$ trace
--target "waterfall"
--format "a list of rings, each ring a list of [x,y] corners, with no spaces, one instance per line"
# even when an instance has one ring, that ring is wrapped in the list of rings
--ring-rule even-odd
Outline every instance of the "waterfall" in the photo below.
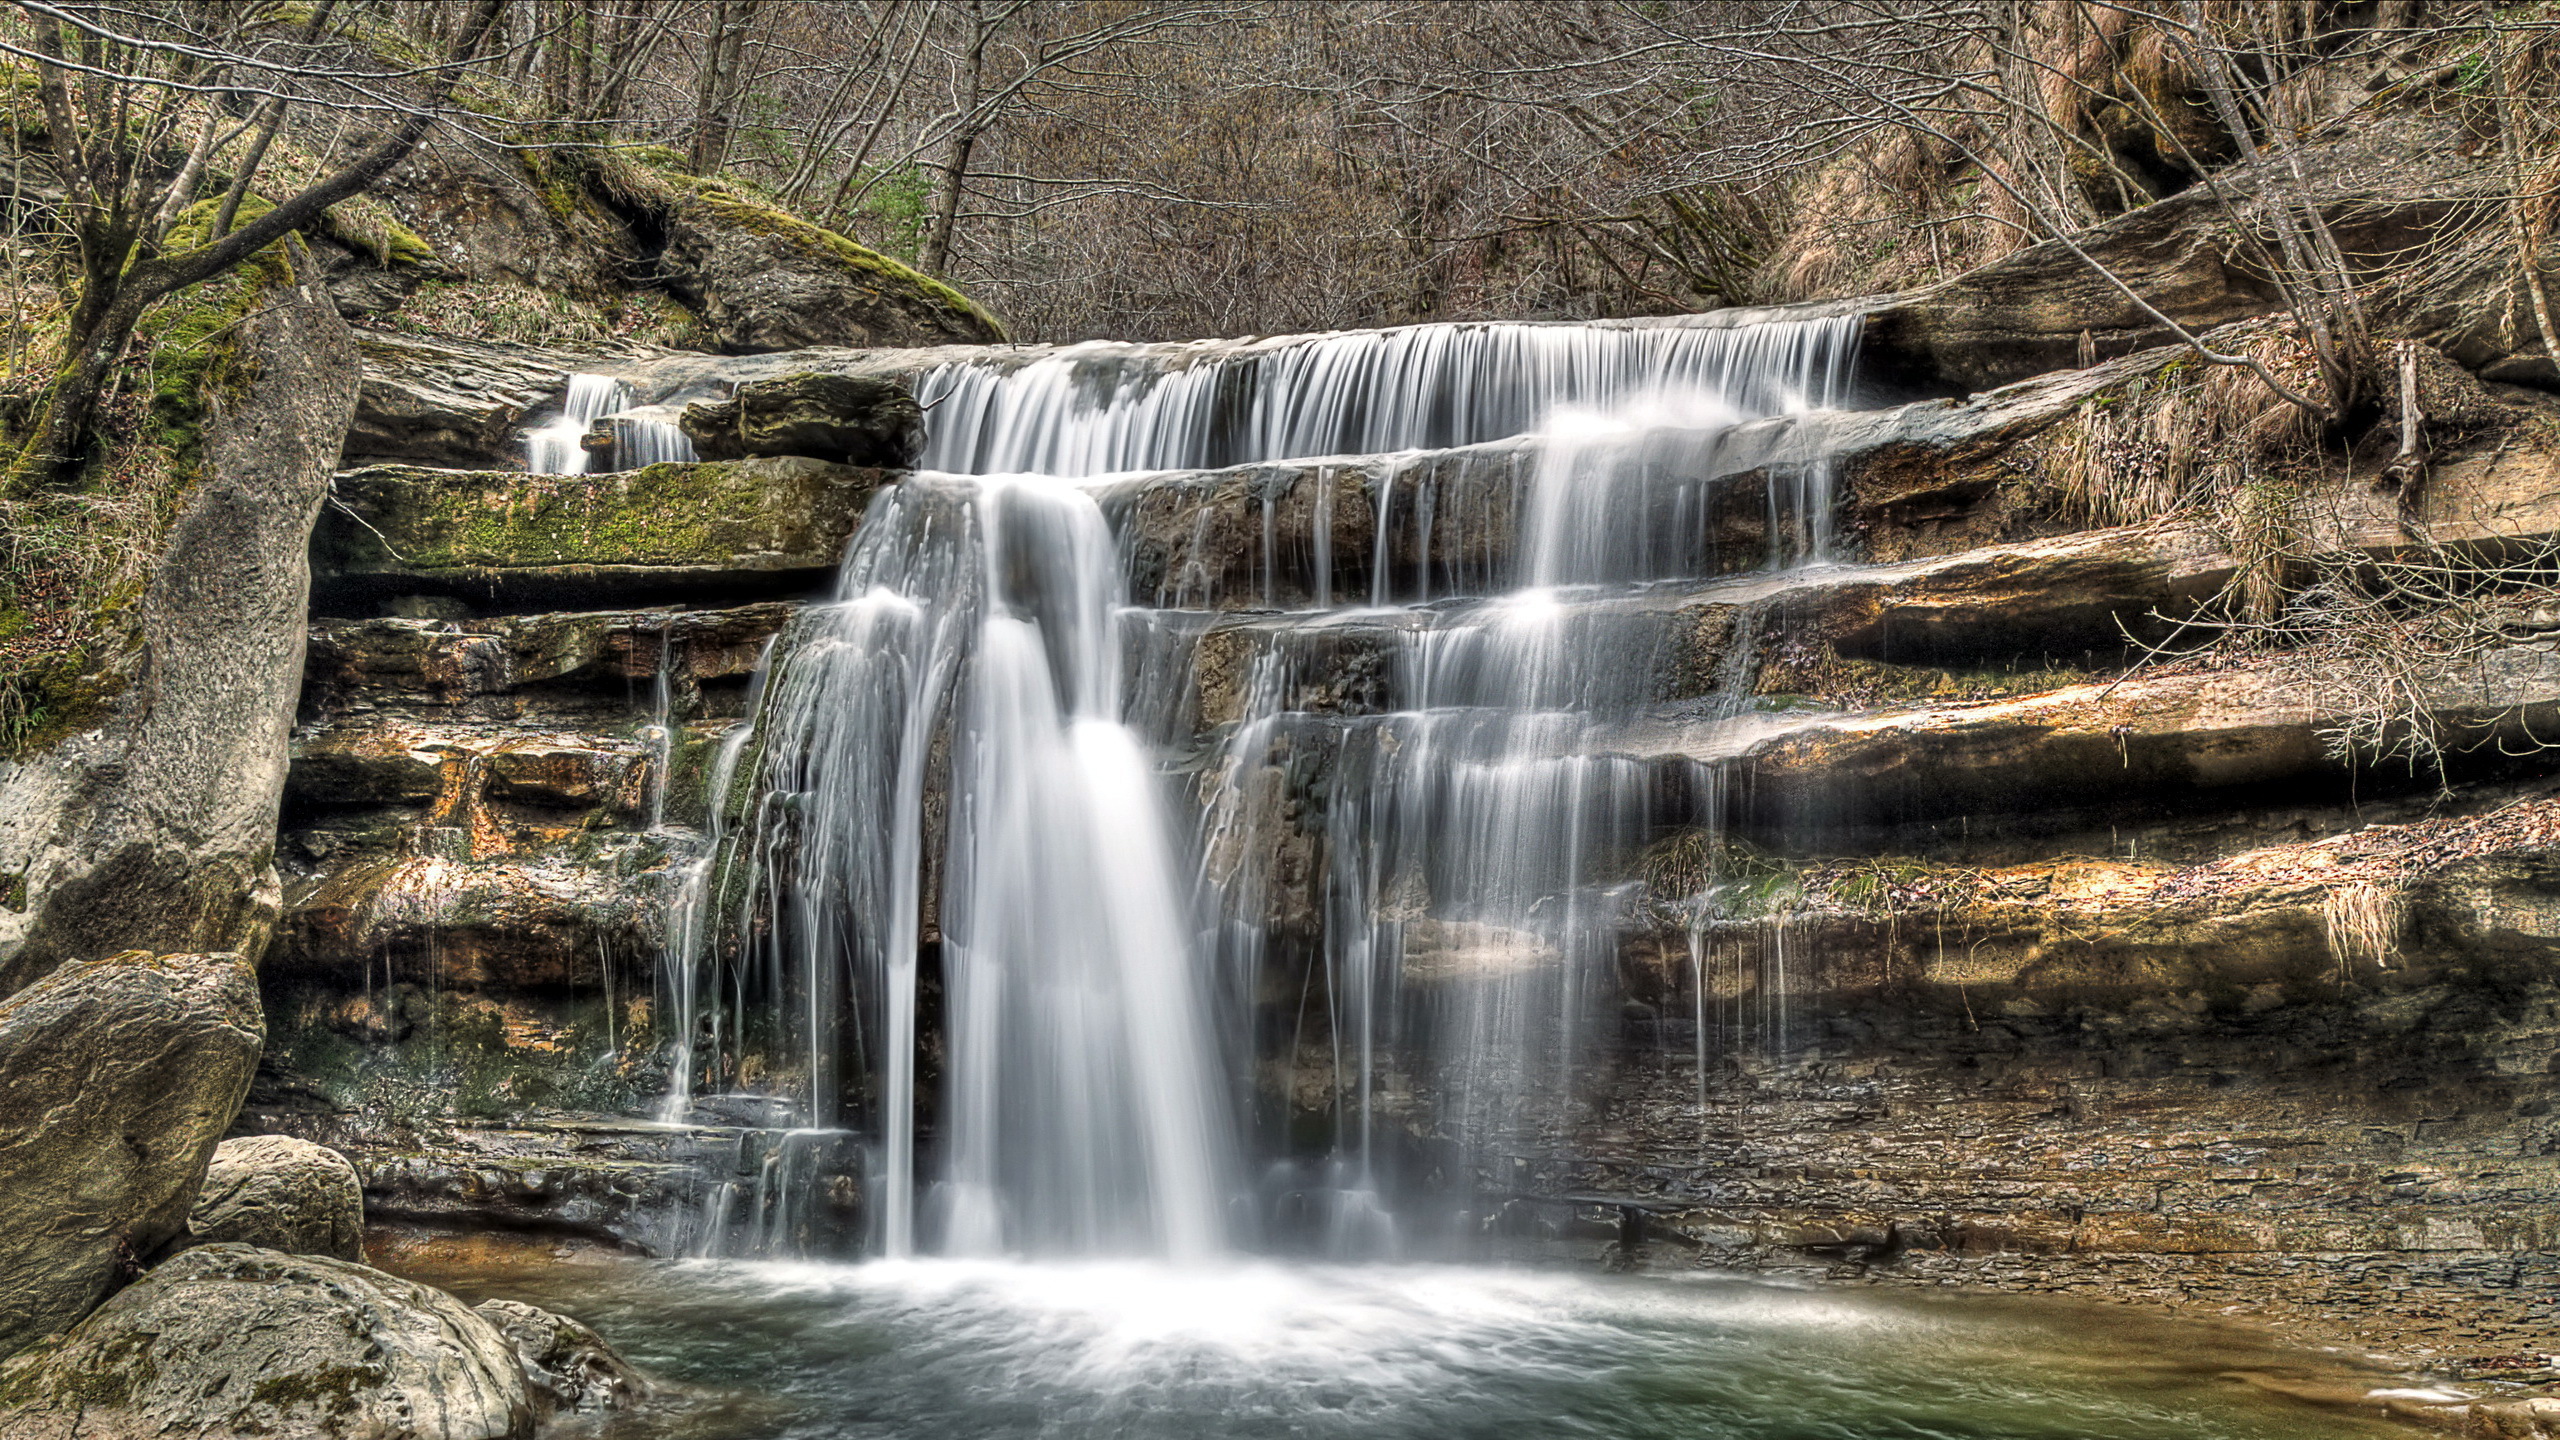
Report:
[[[619,379],[601,374],[576,373],[567,377],[561,414],[527,433],[527,469],[536,474],[579,475],[597,470],[620,471],[673,461],[689,462],[697,458],[691,442],[678,426],[655,414],[624,413],[634,397],[631,388]],[[583,441],[594,429],[609,421],[614,437],[608,464],[596,467]]]
[[[689,870],[672,924],[673,1118],[721,1089],[783,1096],[793,1134],[860,1134],[871,1147],[870,1229],[879,1252],[1204,1255],[1259,1234],[1347,1255],[1392,1253],[1406,1242],[1388,1131],[1431,1105],[1467,1207],[1557,1143],[1587,1039],[1603,1023],[1625,888],[1604,878],[1645,840],[1662,776],[1612,739],[1665,701],[1666,655],[1695,644],[1692,612],[1648,598],[1664,583],[1827,558],[1830,498],[1822,466],[1798,467],[1736,498],[1719,447],[1737,424],[1841,403],[1861,322],[1857,317],[1762,324],[1454,325],[1152,351],[1080,345],[1021,366],[999,358],[942,366],[919,380],[934,426],[923,470],[874,501],[828,603],[807,608],[778,645],[754,718],[720,749],[708,853]],[[1128,518],[1168,486],[1231,480],[1147,473],[1337,457],[1286,475],[1240,474],[1259,501],[1261,598],[1274,604],[1284,551],[1312,563],[1300,592],[1316,608],[1253,631],[1238,715],[1203,761],[1171,768],[1209,619],[1130,608]],[[1294,1074],[1316,1056],[1333,1076],[1333,1138],[1321,1156],[1237,1127],[1262,1062]],[[1692,714],[1741,710],[1757,653],[1753,612],[1739,614]],[[1439,536],[1496,529],[1512,544],[1457,602]],[[1334,544],[1337,501],[1366,486],[1375,556]],[[1376,698],[1327,713],[1305,697],[1336,689],[1363,646]],[[1304,543],[1276,531],[1281,483],[1306,484]],[[1746,554],[1717,539],[1717,505],[1754,509]],[[1409,583],[1392,576],[1391,523],[1420,538]],[[1367,584],[1334,584],[1335,565],[1366,565]],[[1256,1021],[1264,1004],[1296,1010],[1286,1028]],[[1422,1227],[1459,1234],[1474,1210]]]
[[[922,465],[939,470],[1089,476],[1119,472],[1233,465],[1274,459],[1451,448],[1530,432],[1558,409],[1606,411],[1664,395],[1712,396],[1744,413],[1774,413],[1838,391],[1849,354],[1836,337],[1860,322],[1852,318],[1736,327],[1687,323],[1430,325],[1295,338],[1242,348],[1208,341],[1167,358],[1101,342],[1073,346],[1014,370],[968,361],[938,367],[919,378],[916,391],[933,419]]]
[[[860,1109],[879,1142],[878,1244],[891,1256],[913,1251],[1207,1254],[1223,1246],[1229,1146],[1173,834],[1146,751],[1120,720],[1119,569],[1109,529],[1090,495],[1051,478],[916,475],[878,500],[844,566],[836,600],[808,610],[788,639],[752,743],[762,752],[758,824],[716,862],[751,869],[773,905],[770,933],[738,960],[733,987],[757,997],[809,1127],[839,1127]],[[917,1069],[926,947],[934,949],[943,1029],[939,1095],[928,1095]],[[733,1024],[711,1053],[684,1056],[686,1071],[735,1075],[733,1047],[758,1040]],[[938,1169],[921,1169],[918,1115],[936,1108]]]

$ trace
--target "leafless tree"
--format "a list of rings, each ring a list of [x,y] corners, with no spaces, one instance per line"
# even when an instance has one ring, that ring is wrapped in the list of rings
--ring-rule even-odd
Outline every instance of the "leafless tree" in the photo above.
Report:
[[[415,147],[478,56],[503,0],[474,0],[440,62],[343,71],[314,60],[310,52],[331,21],[332,5],[317,3],[299,33],[280,44],[243,25],[243,10],[219,4],[175,5],[140,13],[122,5],[22,2],[23,36],[0,37],[0,49],[34,63],[46,124],[48,161],[60,184],[79,263],[62,365],[17,462],[16,484],[59,479],[81,460],[94,406],[144,311],[170,295],[225,273],[375,182]],[[327,106],[388,122],[375,142],[233,229],[289,106]],[[175,222],[226,157],[234,168],[217,209],[201,233],[172,244]],[[254,102],[247,117],[235,119],[223,103],[239,96]],[[172,165],[172,145],[192,130],[194,137]],[[400,84],[419,81],[415,98],[400,98]]]

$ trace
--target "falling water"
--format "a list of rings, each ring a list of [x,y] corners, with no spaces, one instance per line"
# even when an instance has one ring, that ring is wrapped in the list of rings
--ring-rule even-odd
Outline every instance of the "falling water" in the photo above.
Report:
[[[1401,1245],[1383,1106],[1428,1102],[1472,1206],[1567,1141],[1575,1076],[1605,1014],[1625,887],[1606,885],[1661,812],[1662,773],[1611,738],[1667,700],[1665,655],[1688,644],[1696,614],[1649,598],[1657,586],[1827,554],[1829,495],[1820,466],[1769,474],[1749,554],[1725,553],[1712,508],[1734,502],[1720,445],[1738,423],[1840,403],[1860,322],[1848,318],[1753,325],[1429,326],[1178,352],[1078,346],[1016,368],[1001,360],[941,367],[918,382],[935,424],[923,471],[874,501],[829,604],[810,607],[783,640],[753,726],[732,732],[715,767],[711,850],[689,874],[674,920],[675,1118],[724,1087],[784,1096],[795,1132],[868,1137],[875,1244],[883,1251],[1208,1254],[1257,1221],[1340,1253],[1385,1254]],[[1174,824],[1167,761],[1191,745],[1175,694],[1196,694],[1207,620],[1127,608],[1127,519],[1167,486],[1228,480],[1130,474],[1325,458],[1287,535],[1269,477],[1244,476],[1259,505],[1261,599],[1275,604],[1284,563],[1311,567],[1295,593],[1318,608],[1251,631],[1239,712],[1196,765],[1197,828]],[[1331,1055],[1333,1138],[1320,1157],[1275,1144],[1258,1182],[1243,1177],[1237,1126],[1255,1068],[1257,1007],[1290,1006],[1284,1067]],[[1389,522],[1407,515],[1428,547],[1446,530],[1513,536],[1470,602],[1446,600],[1446,547],[1390,581]],[[1710,685],[1681,704],[1729,714],[1748,692],[1753,627],[1736,619]],[[1374,556],[1333,544],[1338,501],[1378,515]],[[1367,583],[1336,585],[1336,565],[1365,566]]]
[[[660,415],[643,412],[624,413],[634,397],[629,385],[611,376],[579,373],[568,375],[561,414],[527,433],[527,467],[536,474],[581,475],[597,470],[620,471],[671,461],[689,462],[697,458],[690,441],[678,426]],[[601,424],[609,423],[614,439],[607,464],[598,467],[583,441]]]
[[[1117,554],[1099,509],[1084,491],[1052,479],[916,475],[878,501],[845,565],[836,601],[809,609],[790,637],[753,743],[762,751],[757,823],[717,863],[747,868],[772,898],[770,928],[735,956],[734,986],[761,1004],[775,1033],[761,1038],[786,1060],[806,1125],[828,1129],[859,1117],[879,1139],[878,1244],[893,1256],[927,1243],[948,1251],[1207,1254],[1223,1245],[1227,1140],[1171,830],[1145,750],[1120,722]],[[943,1021],[938,1094],[919,1076],[920,1014],[930,979]],[[935,1109],[934,1164],[924,1164],[919,1110]],[[688,1072],[730,1068],[694,1054]]]

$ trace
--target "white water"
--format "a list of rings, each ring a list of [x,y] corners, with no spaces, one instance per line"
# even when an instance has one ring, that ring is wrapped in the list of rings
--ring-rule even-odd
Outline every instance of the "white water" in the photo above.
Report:
[[[630,387],[615,377],[577,372],[566,377],[562,413],[527,433],[527,470],[539,474],[576,475],[590,473],[594,456],[584,448],[583,439],[602,422],[611,421],[615,439],[605,471],[629,470],[671,461],[689,462],[697,458],[690,441],[677,426],[658,416],[621,414],[634,399]]]
[[[918,473],[874,502],[830,604],[811,608],[786,638],[755,725],[723,746],[714,809],[746,813],[691,874],[675,915],[670,1004],[683,1042],[670,1118],[712,1089],[787,1096],[794,1133],[868,1137],[873,1241],[880,1253],[1208,1256],[1259,1227],[1343,1255],[1393,1254],[1403,1243],[1397,1176],[1380,1163],[1383,1092],[1420,1090],[1457,1163],[1429,1229],[1463,1229],[1573,1151],[1571,1106],[1585,1046],[1607,1032],[1620,887],[1599,881],[1644,841],[1664,777],[1610,750],[1605,733],[1662,699],[1662,620],[1596,605],[1657,582],[1824,557],[1830,496],[1818,467],[1738,498],[1719,485],[1719,437],[1747,419],[1839,403],[1860,322],[1856,318],[1750,326],[1439,326],[1204,349],[1189,363],[1083,346],[1026,366],[945,366],[919,384],[934,424],[927,465],[1024,473]],[[1280,534],[1266,484],[1259,573],[1268,600],[1295,563],[1316,606],[1365,598],[1366,608],[1274,627],[1249,659],[1246,706],[1201,782],[1197,832],[1172,823],[1163,780],[1173,706],[1123,697],[1124,631],[1179,645],[1199,627],[1127,608],[1123,558],[1098,499],[1144,503],[1152,485],[1122,471],[1367,454],[1285,477],[1314,487],[1305,537]],[[1243,1077],[1261,1057],[1254,1013],[1280,982],[1303,990],[1284,1061],[1331,1055],[1335,1141],[1320,1163],[1238,1140]],[[1352,483],[1371,484],[1382,522],[1402,507],[1422,537],[1507,531],[1516,538],[1474,607],[1393,608],[1390,592],[1428,599],[1456,572],[1426,552],[1401,585],[1384,522],[1372,558],[1335,554],[1328,517]],[[1383,708],[1351,717],[1305,713],[1299,693],[1338,678],[1321,635],[1337,614],[1388,630]],[[1740,619],[1703,705],[1738,705],[1757,653]],[[1314,929],[1274,950],[1274,897],[1305,893]],[[1749,555],[1718,554],[1717,506],[1758,516]],[[1331,573],[1356,559],[1372,574],[1364,596]],[[1426,448],[1514,438],[1453,460]],[[1280,777],[1322,757],[1300,793]],[[1191,685],[1186,652],[1159,681]]]

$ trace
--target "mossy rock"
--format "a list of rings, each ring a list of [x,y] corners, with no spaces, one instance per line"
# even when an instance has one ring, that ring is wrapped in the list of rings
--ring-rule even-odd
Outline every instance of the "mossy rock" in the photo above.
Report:
[[[719,346],[732,353],[759,353],[814,346],[893,347],[1004,342],[1005,330],[990,312],[944,282],[828,230],[728,182],[679,175],[666,177],[671,198],[661,220],[666,236],[665,263],[671,292],[698,315]]]
[[[427,589],[482,601],[582,604],[649,597],[785,590],[815,584],[833,571],[871,498],[894,474],[795,456],[664,465],[603,476],[560,476],[379,466],[341,474],[314,540],[315,577],[324,605]]]

